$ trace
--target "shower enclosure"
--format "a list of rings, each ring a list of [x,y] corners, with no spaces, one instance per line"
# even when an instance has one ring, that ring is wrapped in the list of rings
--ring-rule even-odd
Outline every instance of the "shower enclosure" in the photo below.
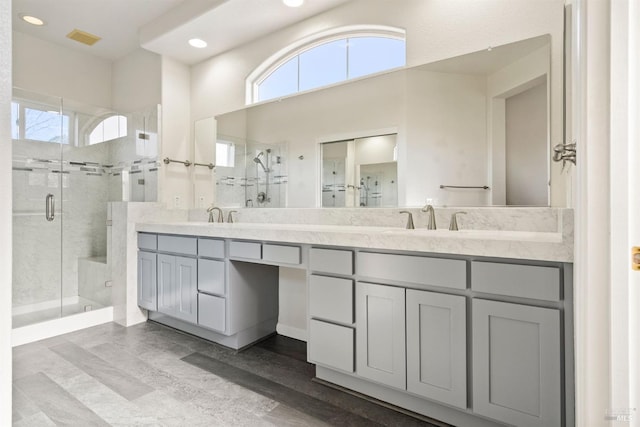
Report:
[[[122,115],[100,108],[84,106],[70,101],[14,89],[12,108],[13,179],[13,329],[18,328],[111,305],[110,268],[107,257],[107,243],[110,231],[107,206],[109,201],[124,200],[156,200],[158,107],[154,107],[144,112]]]

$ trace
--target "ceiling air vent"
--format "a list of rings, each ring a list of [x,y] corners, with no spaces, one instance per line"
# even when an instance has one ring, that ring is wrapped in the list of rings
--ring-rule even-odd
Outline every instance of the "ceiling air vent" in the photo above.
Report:
[[[102,38],[86,32],[76,29],[72,30],[66,37],[89,46],[91,46],[100,40]]]

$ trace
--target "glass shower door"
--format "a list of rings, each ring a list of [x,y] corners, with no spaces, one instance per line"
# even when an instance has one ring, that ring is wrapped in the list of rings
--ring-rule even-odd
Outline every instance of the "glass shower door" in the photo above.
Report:
[[[62,239],[62,226],[61,207],[64,176],[62,148],[69,140],[69,120],[62,112],[62,103],[60,98],[37,95],[14,89],[12,106],[13,190],[13,327],[16,328],[60,317],[62,313],[61,267]]]

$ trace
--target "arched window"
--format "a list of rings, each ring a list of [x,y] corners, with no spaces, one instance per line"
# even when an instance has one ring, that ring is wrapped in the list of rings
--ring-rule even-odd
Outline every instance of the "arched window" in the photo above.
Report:
[[[99,122],[90,134],[89,137],[89,145],[91,145],[107,141],[122,137],[127,136],[127,117],[120,115],[112,115]]]
[[[374,26],[357,26],[328,31],[297,42],[275,54],[254,71],[247,80],[247,104],[255,103],[325,86],[379,72],[404,66],[406,62],[405,30],[388,27]]]

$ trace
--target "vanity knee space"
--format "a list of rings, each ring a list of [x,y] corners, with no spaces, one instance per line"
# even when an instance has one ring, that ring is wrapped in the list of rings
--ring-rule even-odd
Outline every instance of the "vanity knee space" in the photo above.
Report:
[[[565,426],[570,418],[566,402],[573,389],[571,362],[565,360],[564,356],[571,332],[562,320],[565,310],[563,286],[570,287],[571,267],[560,263],[540,263],[511,260],[481,259],[459,256],[450,258],[398,253],[380,253],[353,248],[349,253],[355,270],[334,269],[344,260],[335,259],[333,263],[325,264],[314,259],[319,253],[324,260],[327,252],[344,248],[313,248],[310,254],[310,265],[323,267],[309,272],[309,361],[316,364],[318,377],[428,415],[418,399],[438,404],[450,412],[449,422],[465,424],[460,417],[475,415],[509,424],[528,426]]]

